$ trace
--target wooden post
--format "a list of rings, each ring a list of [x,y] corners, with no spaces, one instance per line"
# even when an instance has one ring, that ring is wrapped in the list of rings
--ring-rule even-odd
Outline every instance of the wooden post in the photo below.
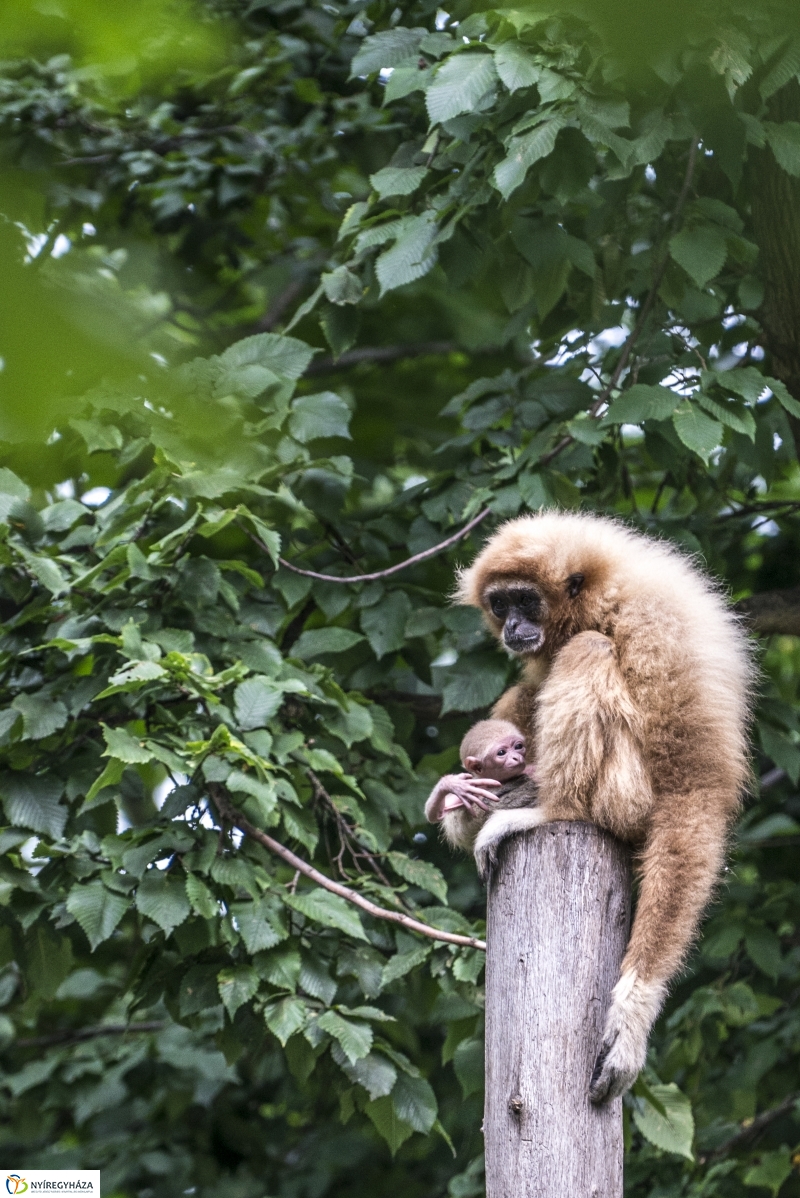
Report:
[[[588,1089],[610,999],[627,941],[630,921],[630,868],[627,850],[611,836],[586,822],[555,822],[502,843],[489,892],[486,979],[486,1081],[485,1134],[487,1198],[622,1198],[622,1101],[618,1098],[598,1107],[589,1102]]]

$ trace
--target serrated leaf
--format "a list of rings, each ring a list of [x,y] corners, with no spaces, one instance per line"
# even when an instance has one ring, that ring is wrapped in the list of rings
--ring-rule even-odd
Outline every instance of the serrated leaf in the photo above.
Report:
[[[118,925],[129,906],[129,901],[122,895],[109,891],[98,878],[86,884],[73,886],[67,898],[66,906],[69,913],[73,915],[89,940],[91,951],[110,937]]]
[[[492,178],[493,184],[506,200],[523,183],[529,169],[537,161],[548,156],[554,148],[558,134],[566,123],[566,117],[558,114],[545,121],[532,131],[513,138],[507,144],[507,157],[496,166]]]
[[[111,758],[101,773],[92,784],[85,796],[84,810],[90,807],[99,793],[107,787],[116,786],[120,781],[125,769],[124,762]]]
[[[782,971],[782,957],[780,939],[772,929],[763,924],[752,928],[747,933],[745,939],[745,946],[751,959],[764,974],[776,981]]]
[[[295,997],[286,997],[277,1002],[268,1004],[264,1010],[264,1019],[269,1029],[278,1039],[283,1047],[288,1040],[305,1025],[307,1014],[307,1006],[302,1000]]]
[[[259,987],[260,979],[255,969],[249,965],[239,965],[221,970],[217,975],[218,992],[228,1014],[232,1021],[239,1008],[250,1000],[256,993]]]
[[[204,919],[209,920],[215,918],[219,913],[218,905],[212,893],[202,880],[194,874],[189,874],[186,879],[185,888],[187,897],[193,910]]]
[[[484,652],[464,655],[451,667],[437,668],[435,674],[443,696],[442,714],[452,711],[473,711],[487,706],[497,699],[506,685],[508,670],[507,663],[494,653]]]
[[[638,1129],[649,1141],[662,1150],[693,1159],[692,1148],[694,1125],[691,1102],[673,1082],[667,1085],[659,1084],[646,1087],[642,1086],[637,1087],[637,1100],[633,1112],[633,1117]],[[648,1099],[648,1095],[655,1099],[663,1113]]]
[[[430,955],[433,947],[429,944],[422,944],[408,952],[398,953],[391,957],[384,968],[382,974],[381,988],[390,983],[404,976],[413,969],[424,962]]]
[[[470,112],[497,81],[498,75],[492,55],[475,52],[466,52],[450,56],[439,68],[426,93],[426,106],[431,124],[437,124],[464,113]]]
[[[386,167],[370,176],[370,182],[381,198],[389,196],[402,196],[412,194],[419,186],[427,173],[427,169],[424,165],[417,167]]]
[[[683,229],[669,240],[669,248],[671,256],[686,272],[699,288],[703,288],[707,283],[718,275],[724,264],[727,256],[727,245],[725,236],[717,227],[710,225],[703,225],[688,229]]]
[[[355,631],[336,627],[315,629],[303,632],[291,649],[292,655],[303,658],[309,658],[328,653],[340,653],[348,650],[364,640],[363,636]]]
[[[237,686],[234,693],[234,711],[239,729],[246,731],[264,727],[270,718],[276,714],[284,699],[284,692],[275,686],[268,677],[256,676],[247,679]]]
[[[642,384],[635,384],[614,399],[603,419],[603,424],[616,423],[625,423],[638,424],[648,419],[665,420],[672,414],[681,402],[681,396],[665,387]]]
[[[57,563],[48,557],[31,553],[30,551],[19,546],[18,551],[30,571],[39,582],[56,598],[69,592],[71,586]]]
[[[96,420],[85,420],[74,418],[69,421],[70,426],[78,432],[85,442],[89,453],[101,451],[112,451],[121,449],[123,444],[123,435],[115,425],[101,423]]]
[[[673,424],[681,441],[707,464],[711,452],[721,444],[723,431],[722,427],[719,423],[703,413],[696,404],[685,400],[672,417]]]
[[[767,384],[783,408],[791,415],[800,419],[800,403],[791,395],[783,382],[772,378],[765,378],[763,381]]]
[[[314,352],[305,342],[292,337],[269,333],[262,333],[236,341],[220,355],[219,360],[233,378],[238,371],[241,378],[248,367],[259,366],[284,379],[297,380],[302,376],[310,362]]]
[[[412,1077],[405,1073],[401,1073],[392,1092],[392,1100],[399,1118],[420,1133],[427,1134],[435,1123],[438,1113],[438,1107],[433,1089],[425,1079],[420,1077]]]
[[[343,898],[319,887],[311,891],[286,896],[285,902],[311,920],[328,927],[335,928],[357,939],[367,940],[356,909]]]
[[[795,177],[800,176],[800,123],[793,121],[784,121],[779,124],[764,122],[768,143],[780,167],[788,174]]]
[[[357,304],[363,296],[363,288],[358,276],[342,265],[329,272],[322,274],[321,279],[324,292],[327,299],[332,303],[338,305]]]
[[[417,51],[421,40],[429,32],[423,28],[406,28],[401,26],[365,37],[351,63],[350,78],[373,73],[385,68],[392,67],[407,59]]]
[[[413,1134],[414,1129],[400,1119],[397,1114],[391,1096],[386,1096],[367,1103],[364,1109],[366,1114],[388,1146],[393,1157],[407,1139]]]
[[[373,1030],[369,1024],[344,1018],[338,1012],[328,1011],[317,1019],[318,1026],[331,1035],[338,1043],[350,1063],[354,1063],[368,1054],[372,1046],[373,1040]]]
[[[259,976],[279,988],[294,992],[297,988],[301,970],[301,958],[298,950],[287,945],[274,951],[261,953],[255,963]]]
[[[246,947],[250,955],[275,947],[283,937],[273,921],[273,903],[267,898],[253,902],[231,903],[230,910]]]
[[[317,394],[302,396],[293,401],[289,421],[289,430],[294,438],[304,444],[319,438],[339,437],[350,439],[349,424],[351,412],[347,404],[333,392],[328,391]]]
[[[522,88],[531,86],[537,83],[541,74],[541,69],[519,43],[512,41],[508,41],[494,50],[494,58],[496,69],[500,79],[507,89],[512,93]]]
[[[447,884],[440,870],[431,863],[411,858],[404,853],[396,852],[389,852],[387,856],[395,872],[411,884],[427,890],[443,903],[447,902]]]
[[[107,746],[102,756],[112,757],[127,764],[142,764],[150,762],[153,758],[152,752],[141,744],[122,728],[111,729],[103,723],[103,734]]]
[[[737,408],[729,404],[724,404],[701,392],[696,394],[694,398],[711,416],[730,428],[747,436],[753,441],[755,440],[756,428],[755,420],[751,412],[742,405]]]
[[[437,232],[436,214],[431,211],[426,211],[418,216],[404,218],[400,225],[395,244],[378,257],[375,264],[376,274],[381,286],[381,295],[424,276],[434,266],[437,259],[437,250],[434,243]]]
[[[336,1062],[350,1080],[362,1086],[368,1093],[371,1100],[386,1096],[391,1093],[397,1079],[397,1070],[392,1063],[379,1053],[371,1052],[365,1057],[351,1063],[336,1041],[331,1047],[331,1054]]]
[[[68,719],[68,710],[64,704],[39,693],[18,695],[10,706],[23,716],[23,740],[29,739],[38,740],[49,736],[64,727]]]
[[[406,623],[412,611],[410,599],[404,591],[397,590],[390,593],[385,599],[363,611],[360,619],[361,627],[366,634],[375,656],[380,659],[390,652],[400,650],[405,644],[406,637],[405,630]]]
[[[136,907],[144,915],[152,920],[169,936],[174,928],[184,922],[191,912],[190,904],[186,894],[185,886],[176,878],[159,869],[151,869],[145,875],[137,888],[136,897]]]
[[[69,811],[58,802],[64,790],[64,783],[54,774],[42,776],[19,772],[11,772],[0,775],[0,793],[7,818],[11,824],[49,835],[56,840],[63,834]]]

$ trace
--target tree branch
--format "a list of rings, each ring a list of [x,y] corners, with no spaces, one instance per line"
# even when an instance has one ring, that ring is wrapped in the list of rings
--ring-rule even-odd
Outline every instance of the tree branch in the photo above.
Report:
[[[423,356],[443,356],[455,351],[458,347],[455,343],[447,341],[432,341],[386,346],[368,346],[344,352],[337,358],[330,356],[316,359],[310,363],[305,372],[305,377],[328,373],[346,369],[364,362],[384,365],[400,360]]]
[[[209,791],[221,817],[258,842],[270,852],[282,859],[293,868],[322,887],[360,908],[375,918],[391,922],[431,939],[485,951],[486,943],[476,938],[442,931],[400,912],[394,912],[380,907],[352,889],[332,880],[267,834],[251,824],[244,815],[231,805],[222,785],[210,783]]]
[[[8,1047],[21,1048],[42,1047],[65,1043],[76,1043],[106,1035],[122,1035],[132,1032],[152,1032],[159,1031],[165,1026],[163,1021],[152,1021],[127,1024],[109,1024],[93,1026],[80,1029],[66,1029],[62,1031],[36,1037],[25,1038],[14,1041]]]
[[[748,1124],[702,1159],[702,1164],[726,1156],[731,1152],[748,1147],[759,1138],[769,1125],[788,1113],[800,1099],[800,1092],[794,1092],[788,1096],[776,1107],[761,1113]]]
[[[793,635],[800,635],[800,586],[791,589],[770,591],[753,595],[739,601],[734,605],[734,609],[745,618],[754,632],[764,635],[774,634]]]
[[[386,569],[370,573],[343,577],[316,572],[299,568],[282,557],[278,559],[280,564],[294,573],[322,581],[346,584],[360,582],[366,582],[385,578],[440,553],[463,538],[490,514],[490,508],[485,508],[459,531],[438,544]],[[267,547],[261,545],[265,552]]]

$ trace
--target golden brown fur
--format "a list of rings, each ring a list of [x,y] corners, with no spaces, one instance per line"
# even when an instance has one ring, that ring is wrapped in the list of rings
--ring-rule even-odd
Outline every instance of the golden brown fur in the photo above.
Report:
[[[748,778],[746,731],[752,664],[745,637],[716,588],[679,552],[609,520],[588,515],[551,512],[507,522],[459,579],[458,600],[481,608],[498,640],[504,627],[488,606],[491,592],[504,586],[533,586],[540,597],[545,640],[538,652],[524,656],[521,682],[501,696],[492,715],[514,722],[532,743],[540,788],[536,809],[475,815],[477,859],[485,867],[504,836],[548,820],[590,820],[635,846],[641,867],[641,889],[635,920],[611,1010],[591,1094],[597,1099],[626,1089],[643,1063],[647,1035],[669,981],[681,964],[722,865],[726,837]],[[569,579],[580,578],[578,594],[570,594]]]

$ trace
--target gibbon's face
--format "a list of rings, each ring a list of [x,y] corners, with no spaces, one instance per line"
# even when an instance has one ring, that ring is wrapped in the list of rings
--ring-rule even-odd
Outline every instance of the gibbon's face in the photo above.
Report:
[[[525,740],[520,734],[506,737],[490,746],[487,750],[480,766],[476,768],[476,772],[499,781],[503,781],[519,775],[525,769]]]
[[[547,611],[542,597],[533,586],[511,585],[503,588],[492,588],[487,595],[488,605],[493,615],[502,625],[502,642],[512,654],[523,655],[537,653],[545,643],[544,619]]]
[[[511,653],[518,656],[534,655],[541,651],[547,640],[547,627],[553,620],[546,601],[535,584],[519,582],[493,585],[486,592],[485,602],[494,617],[501,625],[501,637],[504,647]],[[584,574],[572,574],[564,582],[564,596],[567,601],[576,599],[582,588],[584,581]]]

